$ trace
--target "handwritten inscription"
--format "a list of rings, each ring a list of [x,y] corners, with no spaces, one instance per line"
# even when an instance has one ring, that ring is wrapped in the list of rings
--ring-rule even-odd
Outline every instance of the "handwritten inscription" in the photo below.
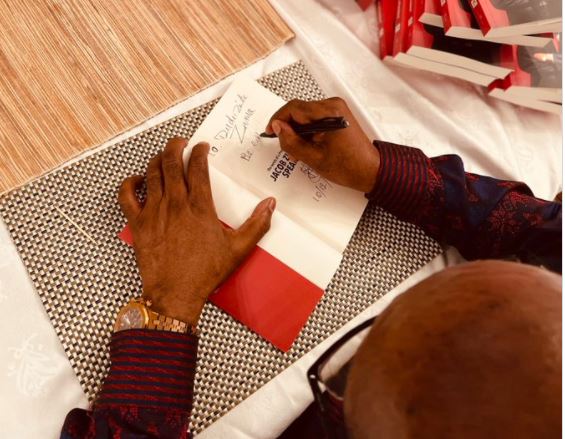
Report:
[[[246,95],[238,94],[233,104],[231,112],[224,115],[224,123],[222,129],[217,132],[214,137],[215,140],[219,140],[234,139],[238,140],[240,144],[243,144],[245,139],[246,133],[251,123],[251,119],[255,113],[255,109],[247,108],[244,111],[245,103],[248,99]]]
[[[219,147],[215,145],[212,145],[210,146],[209,155],[213,157],[217,155],[217,154],[220,150],[220,148]]]
[[[250,142],[250,147],[240,154],[240,158],[243,160],[247,161],[251,161],[251,159],[255,151],[255,149],[261,142],[261,138],[259,132],[254,132],[253,137]]]
[[[312,197],[314,201],[318,202],[327,197],[327,191],[333,187],[331,183],[326,179],[322,177],[304,163],[301,163],[300,170],[308,179],[314,186],[314,194]]]
[[[244,108],[244,104],[247,99],[247,95],[238,94],[233,104],[231,113],[225,114],[224,119],[224,125],[222,129],[214,136],[214,139],[219,140],[224,140],[232,137],[234,129],[237,123],[239,117]]]
[[[243,116],[243,119],[241,125],[241,129],[237,124],[234,128],[234,132],[236,132],[239,140],[241,144],[242,144],[245,138],[245,134],[250,124],[251,119],[255,112],[255,110],[251,109],[248,108]]]

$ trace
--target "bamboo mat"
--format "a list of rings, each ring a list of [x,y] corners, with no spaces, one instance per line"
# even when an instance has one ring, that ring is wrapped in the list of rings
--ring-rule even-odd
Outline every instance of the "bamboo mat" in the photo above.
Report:
[[[0,0],[0,193],[6,192],[54,168],[80,153],[107,140],[268,54],[294,35],[266,0],[144,0],[126,1],[104,0]]]

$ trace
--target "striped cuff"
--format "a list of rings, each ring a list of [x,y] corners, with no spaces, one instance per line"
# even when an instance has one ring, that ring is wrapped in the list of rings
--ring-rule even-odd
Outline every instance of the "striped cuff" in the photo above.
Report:
[[[380,168],[373,191],[366,196],[383,208],[405,219],[411,218],[417,215],[417,210],[423,201],[426,191],[427,175],[430,164],[429,158],[419,149],[381,141],[374,141],[373,144],[380,152]]]
[[[198,339],[194,335],[143,329],[119,331],[113,335],[110,346],[111,367],[102,389],[95,403],[96,409],[114,405],[125,406],[135,406],[172,409],[188,411],[192,408],[193,385],[196,363]]]

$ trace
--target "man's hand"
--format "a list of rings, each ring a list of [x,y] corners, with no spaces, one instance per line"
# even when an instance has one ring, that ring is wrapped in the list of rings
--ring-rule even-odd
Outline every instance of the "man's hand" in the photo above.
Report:
[[[164,151],[150,161],[146,173],[147,197],[143,206],[136,197],[136,190],[143,181],[143,176],[131,176],[122,183],[119,195],[119,203],[132,231],[136,256],[143,284],[143,295],[152,300],[155,311],[188,323],[195,325],[208,297],[246,257],[269,229],[272,213],[275,207],[275,198],[268,198],[259,203],[247,221],[238,230],[231,230],[223,226],[218,219],[212,198],[207,161],[209,145],[201,142],[193,148],[186,172],[183,168],[182,153],[187,143],[184,138],[170,139]]]
[[[341,98],[333,98],[325,100],[308,102],[297,100],[292,100],[276,112],[270,120],[266,128],[267,133],[274,133],[278,136],[282,150],[305,163],[322,176],[335,183],[367,193],[372,191],[380,165],[379,153],[365,134],[352,114],[347,105]],[[349,121],[349,127],[341,130],[315,134],[308,141],[297,135],[288,123],[292,121],[301,124],[309,123],[327,117],[336,117],[343,116]]]

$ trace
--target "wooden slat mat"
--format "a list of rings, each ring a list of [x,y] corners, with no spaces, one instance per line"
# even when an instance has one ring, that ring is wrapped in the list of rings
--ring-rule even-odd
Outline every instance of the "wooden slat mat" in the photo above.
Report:
[[[107,140],[268,54],[294,35],[266,0],[144,0],[126,1],[104,0],[0,0],[0,193],[10,190],[50,170],[82,152]]]

